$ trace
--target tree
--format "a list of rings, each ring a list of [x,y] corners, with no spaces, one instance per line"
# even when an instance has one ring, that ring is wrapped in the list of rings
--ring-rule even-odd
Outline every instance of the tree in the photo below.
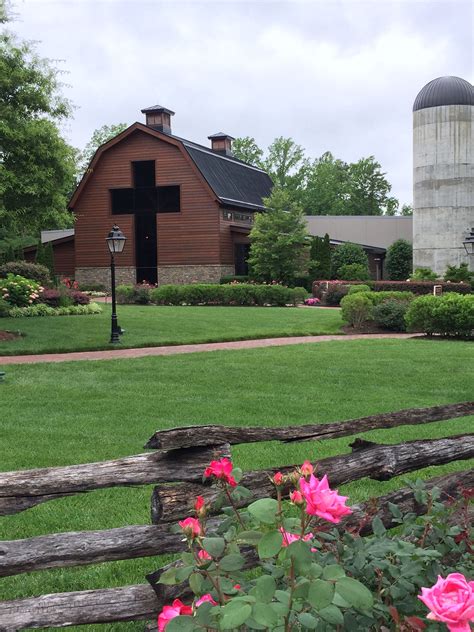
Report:
[[[373,156],[366,158],[361,158],[358,162],[349,164],[349,198],[346,207],[346,214],[351,215],[381,215],[383,214],[389,200],[388,194],[392,187],[385,177],[386,174],[381,171],[381,165],[377,162]]]
[[[53,279],[55,275],[54,264],[54,252],[53,247],[51,241],[44,244],[40,241],[37,249],[35,262],[44,266],[48,269],[50,274]]]
[[[0,223],[2,235],[13,234],[20,236],[37,234],[42,228],[65,227],[72,225],[72,219],[67,209],[67,202],[74,185],[75,161],[74,151],[60,135],[57,124],[70,115],[71,106],[60,94],[59,71],[47,60],[39,58],[30,44],[17,42],[13,36],[3,32],[0,36]]]
[[[388,248],[386,262],[386,269],[389,279],[399,281],[407,280],[412,273],[412,267],[413,249],[411,244],[407,241],[403,239],[398,239]]]
[[[247,163],[259,167],[263,167],[263,150],[259,148],[254,138],[248,137],[234,139],[232,146],[232,150],[234,157]]]
[[[297,276],[302,276],[309,249],[309,236],[301,207],[291,199],[291,194],[279,188],[275,188],[270,198],[265,200],[265,204],[269,211],[257,214],[250,236],[250,252],[248,261],[250,268],[251,275],[260,280],[267,281],[277,281],[287,284],[291,283]]]
[[[317,236],[312,238],[310,250],[310,261],[308,267],[309,273],[312,279],[325,280],[330,279],[331,269],[331,250],[329,236],[327,232],[323,238]]]
[[[404,216],[412,216],[413,214],[413,209],[411,205],[407,204],[403,204],[401,210],[401,215]]]
[[[368,257],[364,250],[360,245],[347,242],[337,247],[332,254],[332,277],[336,279],[340,278],[341,270],[345,265],[358,264],[365,267],[368,272]]]
[[[82,177],[86,171],[94,155],[98,148],[116,136],[129,126],[125,123],[117,123],[119,124],[104,125],[94,131],[92,136],[82,152],[80,152],[78,159],[78,180]]]
[[[347,163],[335,158],[330,152],[326,152],[307,168],[307,181],[303,197],[303,204],[306,213],[310,215],[345,215],[347,201],[349,194],[349,173]]]
[[[301,146],[296,144],[291,138],[277,137],[269,147],[267,156],[264,161],[263,166],[270,176],[275,186],[284,189],[290,196],[293,201],[301,201],[303,190],[308,169],[308,162],[305,157],[304,150]]]

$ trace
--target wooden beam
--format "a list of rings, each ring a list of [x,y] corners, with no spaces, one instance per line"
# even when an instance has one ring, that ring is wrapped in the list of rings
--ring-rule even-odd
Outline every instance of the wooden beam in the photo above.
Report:
[[[404,425],[415,425],[467,416],[474,415],[474,401],[424,408],[415,408],[389,413],[380,414],[343,422],[323,424],[289,426],[281,427],[228,427],[220,425],[194,426],[181,427],[158,431],[150,438],[145,447],[153,449],[170,450],[199,446],[208,446],[221,443],[238,444],[244,443],[276,440],[285,442],[329,439],[361,433],[380,428],[384,429]]]
[[[229,455],[231,448],[227,445],[210,448],[195,448],[180,452],[164,453],[146,453],[115,460],[63,467],[47,468],[0,473],[0,516],[17,513],[37,504],[67,495],[80,493],[107,487],[126,486],[183,480],[198,482],[202,479],[203,472],[210,460]]]
[[[38,570],[96,563],[124,559],[153,556],[168,553],[178,552],[184,549],[186,545],[181,534],[170,533],[170,523],[165,523],[160,525],[138,525],[99,531],[92,531],[61,533],[18,540],[0,541],[0,577]],[[415,501],[412,490],[407,487],[353,507],[353,512],[340,526],[344,529],[355,529],[362,521],[368,511],[379,516],[387,528],[393,525],[392,516],[388,509],[389,502],[399,505],[402,512],[424,513],[426,508]],[[427,481],[427,488],[438,487],[442,490],[442,498],[459,498],[462,490],[474,486],[474,468],[469,471],[456,473]],[[211,518],[208,522],[208,526],[211,531],[218,526],[220,518]],[[371,533],[371,520],[362,530],[362,536]]]
[[[367,477],[377,480],[386,480],[402,474],[420,469],[427,466],[440,465],[453,461],[474,458],[474,435],[462,435],[440,439],[412,441],[394,445],[380,445],[358,440],[352,444],[353,453],[320,460],[317,464],[318,477],[327,473],[331,486],[336,487],[342,484]],[[169,485],[164,488],[157,486],[152,495],[152,522],[156,524],[162,521],[173,521],[186,515],[191,511],[194,500],[197,495],[202,495],[210,502],[214,501],[217,495],[215,489],[194,482]],[[276,495],[270,479],[276,471],[291,472],[295,466],[286,466],[269,470],[256,470],[244,473],[242,484],[253,492],[253,499]],[[248,504],[248,500],[242,502],[240,506]]]

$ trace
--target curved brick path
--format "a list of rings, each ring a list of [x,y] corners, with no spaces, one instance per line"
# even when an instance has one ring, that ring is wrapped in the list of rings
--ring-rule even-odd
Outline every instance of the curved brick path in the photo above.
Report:
[[[72,361],[83,360],[108,360],[124,358],[133,358],[149,356],[160,356],[221,350],[232,350],[258,348],[335,341],[383,339],[406,339],[420,334],[365,334],[363,335],[333,335],[286,337],[224,342],[209,343],[122,349],[121,348],[109,350],[34,355],[0,356],[0,365]]]

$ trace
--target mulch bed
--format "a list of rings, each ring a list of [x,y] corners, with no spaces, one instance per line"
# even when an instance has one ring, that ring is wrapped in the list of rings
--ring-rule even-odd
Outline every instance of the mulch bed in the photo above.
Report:
[[[0,341],[3,341],[14,340],[20,337],[20,335],[12,332],[0,330]]]

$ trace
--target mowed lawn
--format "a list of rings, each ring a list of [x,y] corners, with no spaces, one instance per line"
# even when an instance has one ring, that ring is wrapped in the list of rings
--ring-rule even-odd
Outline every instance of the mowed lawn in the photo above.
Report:
[[[464,342],[417,340],[385,340],[339,341],[285,347],[109,361],[7,366],[7,381],[0,385],[1,411],[0,470],[63,465],[114,458],[139,453],[154,430],[179,425],[217,423],[232,425],[279,425],[337,421],[406,408],[465,401],[474,398],[473,344]],[[49,502],[21,514],[0,518],[0,538],[13,539],[61,531],[98,529],[148,523],[151,486],[105,490]],[[66,569],[57,569],[0,579],[0,596],[4,599],[64,591],[142,583],[146,574],[170,558],[146,558]],[[349,451],[353,436],[330,441],[284,445],[272,443],[237,446],[233,450],[234,461],[245,470],[300,462]],[[468,418],[366,433],[365,438],[390,443],[419,438],[433,438],[473,431],[474,416]],[[349,504],[400,487],[408,476],[385,482],[362,480],[340,488],[350,496]],[[456,462],[447,466],[426,469],[409,477],[429,477],[474,466],[472,462]],[[142,622],[75,628],[79,631],[89,630],[115,632],[144,630]]]
[[[342,320],[339,309],[259,307],[182,307],[134,306],[118,306],[119,325],[127,331],[121,338],[121,347],[137,347],[211,342],[286,336],[297,336],[341,333]],[[110,348],[110,304],[102,304],[103,311],[100,315],[23,318],[1,318],[0,329],[19,333],[23,335],[16,340],[0,341],[0,355],[74,351]]]

